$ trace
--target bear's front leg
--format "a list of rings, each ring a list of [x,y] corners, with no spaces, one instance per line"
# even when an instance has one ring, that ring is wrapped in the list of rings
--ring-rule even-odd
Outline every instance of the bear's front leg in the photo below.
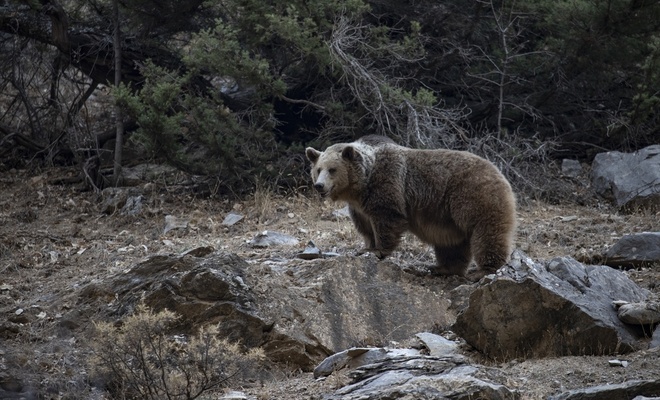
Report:
[[[358,252],[358,254],[362,254],[374,248],[375,244],[374,232],[373,231],[372,224],[368,216],[355,208],[353,206],[349,206],[349,211],[350,215],[355,227],[359,233],[363,236],[364,240],[364,249]]]
[[[372,219],[372,225],[375,241],[374,248],[369,251],[373,252],[380,260],[390,255],[399,245],[402,235],[407,229],[407,222],[404,218],[380,217],[376,217]]]

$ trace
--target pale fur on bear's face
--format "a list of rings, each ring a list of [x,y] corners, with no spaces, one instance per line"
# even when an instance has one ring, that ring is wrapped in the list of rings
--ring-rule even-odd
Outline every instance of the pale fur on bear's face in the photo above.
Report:
[[[311,147],[306,149],[306,155],[312,164],[311,175],[314,182],[314,188],[324,197],[330,197],[333,201],[342,200],[348,200],[357,189],[356,185],[362,184],[361,179],[356,179],[356,169],[361,169],[361,164],[364,160],[364,155],[353,146],[343,144],[339,144],[328,147],[323,153]],[[364,149],[362,151],[368,153],[368,150]]]

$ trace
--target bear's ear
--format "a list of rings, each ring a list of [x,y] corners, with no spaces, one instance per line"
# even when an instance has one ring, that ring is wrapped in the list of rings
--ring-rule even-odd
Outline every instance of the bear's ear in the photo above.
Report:
[[[320,152],[315,149],[311,147],[307,147],[309,148],[306,148],[306,155],[309,160],[313,163],[317,163],[316,162],[319,158],[321,154],[321,152]]]
[[[345,160],[350,161],[359,161],[362,157],[358,150],[353,147],[354,146],[348,146],[344,148],[342,152],[342,156]]]

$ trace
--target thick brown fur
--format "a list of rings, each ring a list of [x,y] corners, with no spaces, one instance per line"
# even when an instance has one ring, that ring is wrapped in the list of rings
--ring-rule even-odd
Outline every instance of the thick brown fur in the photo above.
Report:
[[[348,203],[354,224],[365,240],[365,249],[383,258],[391,254],[397,247],[404,232],[410,231],[423,241],[434,247],[438,267],[437,274],[464,275],[473,258],[482,273],[491,273],[507,262],[511,253],[516,225],[516,210],[515,197],[508,181],[492,163],[471,153],[451,150],[416,150],[397,145],[387,138],[371,135],[355,142],[335,144],[320,152],[310,147],[306,149],[307,158],[311,161],[314,186],[321,194],[337,201],[342,200]]]

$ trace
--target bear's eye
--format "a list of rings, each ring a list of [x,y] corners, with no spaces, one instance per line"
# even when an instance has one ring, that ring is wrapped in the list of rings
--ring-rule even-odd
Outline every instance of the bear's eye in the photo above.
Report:
[[[331,168],[327,171],[331,174],[337,173],[336,172],[336,168]]]
[[[317,173],[319,176],[321,172],[321,168],[317,168]]]

